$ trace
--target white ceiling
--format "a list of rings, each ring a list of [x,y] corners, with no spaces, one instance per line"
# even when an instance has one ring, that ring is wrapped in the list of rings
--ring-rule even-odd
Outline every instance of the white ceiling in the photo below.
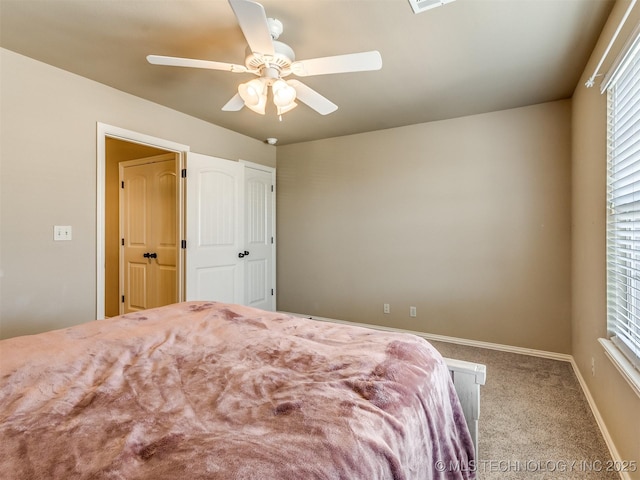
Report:
[[[338,105],[338,111],[323,117],[303,104],[279,119],[272,109],[263,117],[245,108],[238,112],[222,112],[221,107],[236,93],[238,84],[254,77],[250,74],[148,65],[146,54],[175,56],[244,64],[246,43],[227,0],[0,0],[0,46],[258,139],[277,137],[280,145],[506,109],[571,97],[576,85],[615,0],[461,0],[415,15],[407,0],[262,0],[268,16],[282,20],[285,29],[279,40],[293,47],[298,60],[372,50],[380,51],[384,65],[379,71],[306,77],[299,79]]]

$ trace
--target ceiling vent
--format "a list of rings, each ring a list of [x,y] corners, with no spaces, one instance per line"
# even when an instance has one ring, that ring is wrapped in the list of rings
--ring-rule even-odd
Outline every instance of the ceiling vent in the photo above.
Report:
[[[455,0],[408,0],[415,14],[417,14],[433,8],[435,8],[454,1]]]

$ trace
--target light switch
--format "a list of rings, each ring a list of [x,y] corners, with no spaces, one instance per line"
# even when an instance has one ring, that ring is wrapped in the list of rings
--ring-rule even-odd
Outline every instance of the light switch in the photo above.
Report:
[[[72,238],[72,226],[60,226],[56,225],[54,228],[54,241],[70,241]]]

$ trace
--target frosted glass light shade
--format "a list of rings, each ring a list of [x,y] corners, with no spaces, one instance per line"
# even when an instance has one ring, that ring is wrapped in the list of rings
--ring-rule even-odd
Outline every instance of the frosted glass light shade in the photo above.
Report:
[[[267,101],[267,97],[265,94],[261,94],[259,98],[257,104],[253,105],[245,104],[248,108],[257,113],[263,115],[265,114],[265,110]]]
[[[256,78],[238,86],[238,92],[245,103],[246,107],[257,106],[261,101],[261,97],[265,96],[264,93],[265,89],[265,85],[262,80]]]
[[[284,80],[279,79],[274,82],[272,86],[272,90],[274,99],[274,104],[278,107],[286,107],[294,103],[296,96],[296,92],[294,88],[286,83]]]

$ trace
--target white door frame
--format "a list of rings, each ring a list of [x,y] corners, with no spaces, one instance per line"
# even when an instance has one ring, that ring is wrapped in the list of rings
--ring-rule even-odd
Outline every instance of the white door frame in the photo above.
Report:
[[[106,138],[114,138],[134,143],[142,144],[174,152],[179,154],[179,170],[183,170],[186,153],[190,151],[190,147],[185,145],[99,122],[97,122],[96,186],[97,191],[96,208],[96,319],[103,319],[105,315],[105,210],[106,206],[105,197]],[[180,200],[179,211],[179,230],[184,233],[184,225],[183,182],[179,182],[177,195]],[[179,278],[183,279],[183,268],[184,262],[183,255],[179,255],[179,261],[180,267],[178,272]],[[178,293],[179,298],[183,298],[183,283],[181,279],[181,287]]]

